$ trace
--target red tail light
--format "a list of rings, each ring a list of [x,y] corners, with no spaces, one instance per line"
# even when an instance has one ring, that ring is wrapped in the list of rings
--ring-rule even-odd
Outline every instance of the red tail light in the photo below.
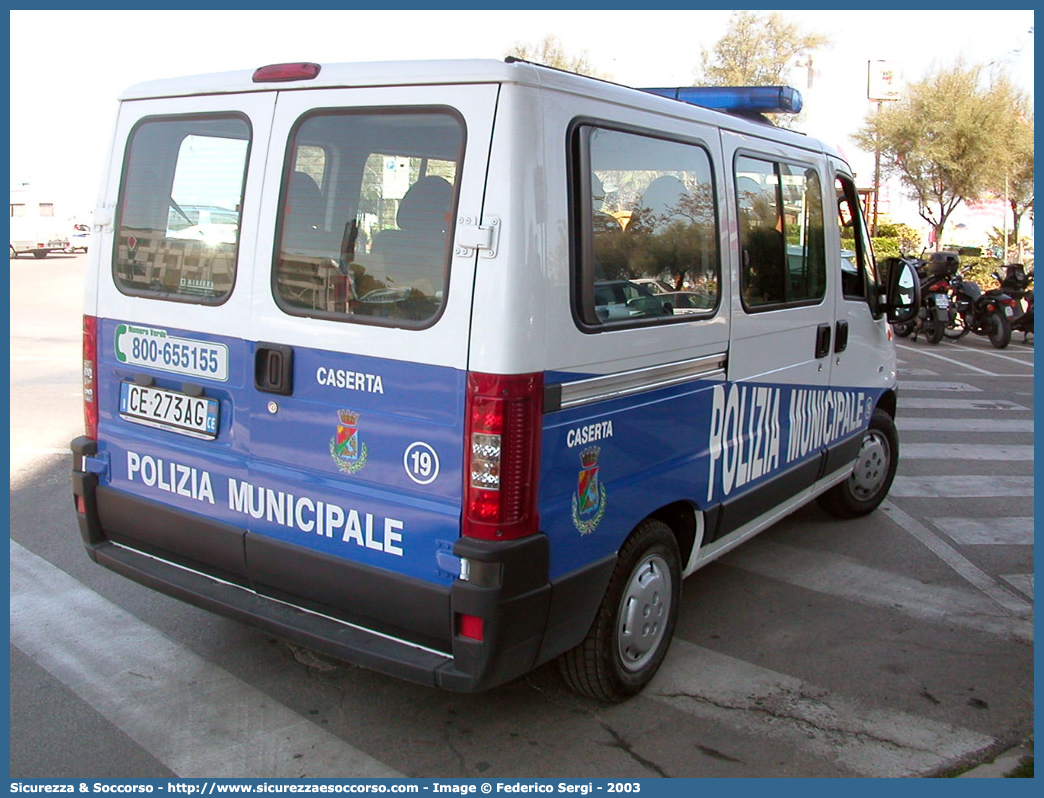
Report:
[[[83,400],[85,431],[87,437],[96,440],[98,435],[98,423],[99,417],[96,374],[97,360],[97,317],[85,315],[83,319],[83,362],[82,366]]]
[[[258,68],[254,71],[252,79],[256,83],[306,80],[315,79],[322,68],[319,64],[306,62],[296,62],[294,63],[273,64]]]
[[[543,373],[516,375],[491,375],[471,372],[468,376],[465,483],[462,533],[466,536],[491,540],[506,540],[520,538],[538,531],[538,518],[536,505],[542,419]]]

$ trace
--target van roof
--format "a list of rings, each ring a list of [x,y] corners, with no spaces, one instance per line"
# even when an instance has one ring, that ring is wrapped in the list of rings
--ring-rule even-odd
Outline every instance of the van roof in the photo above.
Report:
[[[317,76],[307,80],[257,83],[253,81],[254,69],[155,80],[132,85],[119,97],[121,101],[250,92],[293,91],[346,87],[488,83],[511,83],[598,97],[623,104],[673,116],[692,119],[738,131],[764,137],[767,131],[764,125],[733,115],[650,94],[639,89],[519,60],[504,61],[474,59],[470,60],[446,60],[365,62],[341,64],[323,64]],[[772,136],[804,148],[828,154],[843,160],[843,156],[816,140],[799,133],[779,128],[772,128]]]

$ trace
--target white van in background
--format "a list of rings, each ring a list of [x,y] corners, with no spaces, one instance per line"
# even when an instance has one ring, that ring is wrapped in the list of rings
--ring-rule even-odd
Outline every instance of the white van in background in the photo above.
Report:
[[[69,234],[64,223],[56,215],[56,206],[49,196],[40,194],[26,184],[11,187],[10,222],[10,257],[14,258],[22,254],[31,254],[38,258],[43,258],[53,251],[65,251],[70,245]]]
[[[81,535],[94,561],[162,592],[377,671],[450,690],[475,691],[506,682],[555,657],[574,689],[614,702],[640,691],[661,665],[677,620],[683,578],[814,498],[840,517],[870,513],[884,500],[897,466],[896,362],[889,319],[909,318],[917,308],[917,276],[897,268],[885,281],[875,265],[851,170],[840,156],[813,139],[772,126],[760,115],[801,105],[793,89],[634,89],[522,62],[455,61],[348,65],[293,64],[137,85],[123,95],[89,258],[84,323],[84,436],[74,441],[73,485]],[[648,291],[649,280],[699,298],[685,302]],[[855,257],[843,258],[841,227],[855,225]]]

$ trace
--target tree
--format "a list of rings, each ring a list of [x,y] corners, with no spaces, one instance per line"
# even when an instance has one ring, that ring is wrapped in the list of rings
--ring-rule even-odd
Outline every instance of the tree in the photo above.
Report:
[[[936,247],[941,246],[942,234],[949,217],[962,201],[978,199],[994,185],[998,174],[1003,174],[1006,162],[1008,97],[984,84],[982,68],[958,62],[908,86],[906,97],[868,114],[864,126],[852,139],[862,148],[871,152],[880,147],[882,168],[885,174],[897,175],[917,202],[919,215],[933,227]]]
[[[562,44],[557,37],[548,33],[539,44],[516,42],[505,55],[575,73],[603,79],[609,77],[592,66],[587,50],[581,50],[578,55],[567,54]]]
[[[1023,215],[1034,210],[1034,141],[1033,118],[1032,114],[1027,118],[1020,118],[1017,136],[1011,152],[1015,157],[1012,169],[1008,176],[1007,195],[1013,216],[1011,244],[1018,244],[1020,222]]]
[[[730,18],[728,29],[710,53],[704,47],[696,78],[696,85],[732,86],[783,85],[788,82],[791,71],[800,58],[809,59],[814,52],[829,44],[829,39],[821,34],[803,31],[797,24],[787,21],[780,12],[773,12],[766,15],[751,11],[735,11]]]

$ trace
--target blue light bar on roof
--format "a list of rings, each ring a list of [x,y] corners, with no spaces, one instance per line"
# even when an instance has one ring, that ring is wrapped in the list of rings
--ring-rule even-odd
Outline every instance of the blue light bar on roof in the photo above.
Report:
[[[783,86],[725,87],[693,87],[661,88],[644,88],[640,90],[653,94],[716,110],[737,113],[800,113],[804,102],[799,91],[794,88]]]

